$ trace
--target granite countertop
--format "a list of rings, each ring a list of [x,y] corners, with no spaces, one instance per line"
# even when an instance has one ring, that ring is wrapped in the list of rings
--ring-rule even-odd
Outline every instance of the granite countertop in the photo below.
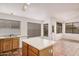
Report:
[[[33,37],[31,38],[23,39],[22,41],[40,50],[41,50],[48,47],[53,45],[55,42],[56,41],[46,39],[46,38],[37,37]]]

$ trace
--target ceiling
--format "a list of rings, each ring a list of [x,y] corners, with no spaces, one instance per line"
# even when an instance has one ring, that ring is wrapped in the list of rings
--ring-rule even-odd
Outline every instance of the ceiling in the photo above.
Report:
[[[52,18],[50,17],[54,17],[61,20],[65,21],[77,18],[78,16],[79,18],[79,3],[49,3],[51,4],[47,3],[49,4],[45,3],[32,3],[29,5],[28,6],[26,10],[24,12],[23,9],[24,4],[22,3],[15,3],[11,4],[13,3],[7,4],[8,3],[4,4],[0,4],[0,12],[9,13],[7,14],[12,14],[13,12],[14,15],[18,15],[19,16],[33,18],[39,20],[46,20]]]
[[[51,17],[56,17],[57,19],[66,20],[64,21],[68,20],[73,19],[77,17],[79,17],[79,3],[53,3],[51,4],[32,4],[32,7],[36,7],[43,10],[47,12],[47,14]]]

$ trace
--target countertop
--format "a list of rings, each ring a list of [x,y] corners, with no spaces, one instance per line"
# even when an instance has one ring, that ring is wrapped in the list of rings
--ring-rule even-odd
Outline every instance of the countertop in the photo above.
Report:
[[[0,36],[0,39],[10,38],[21,37],[19,35],[17,36]]]
[[[55,41],[47,39],[47,38],[36,37],[32,37],[32,38],[23,39],[22,41],[40,50],[41,50],[48,47],[53,45],[55,42]]]

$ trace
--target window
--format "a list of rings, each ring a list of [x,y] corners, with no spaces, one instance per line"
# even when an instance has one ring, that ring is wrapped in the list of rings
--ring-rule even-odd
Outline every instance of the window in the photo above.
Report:
[[[54,26],[52,26],[52,32],[54,32]]]
[[[44,36],[48,36],[48,24],[44,24]]]
[[[28,28],[27,27],[28,37],[32,37],[41,36],[41,24],[28,22],[27,24],[29,25],[27,26]]]
[[[77,22],[74,22],[70,23],[66,23],[66,33],[77,33],[78,35],[79,31],[79,23]]]
[[[57,33],[62,33],[62,23],[57,22]]]
[[[67,33],[72,33],[72,23],[66,23],[66,30],[65,28],[66,32]]]
[[[72,31],[74,33],[79,33],[79,23],[72,23],[73,28]]]

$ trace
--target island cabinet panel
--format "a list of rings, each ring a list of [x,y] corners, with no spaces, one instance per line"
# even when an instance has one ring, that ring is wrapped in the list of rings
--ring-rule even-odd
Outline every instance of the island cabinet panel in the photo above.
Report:
[[[23,41],[23,45],[22,52],[23,50],[22,55],[25,56],[53,56],[53,51],[52,53],[53,49],[52,46],[50,46],[44,49],[40,50],[24,42]]]
[[[15,49],[18,49],[19,47],[19,38],[2,38],[4,39],[0,39],[0,53],[11,51]]]
[[[39,56],[33,52],[34,51],[28,50],[28,56]]]
[[[41,49],[39,53],[40,55],[41,56],[53,56],[53,46],[49,46],[51,47],[48,47],[42,50]]]
[[[28,46],[29,45],[23,42],[22,47],[22,54],[23,56],[27,56],[27,55],[28,51],[27,53]]]
[[[38,55],[39,54],[39,50],[29,45],[28,48],[30,50],[34,53]]]

